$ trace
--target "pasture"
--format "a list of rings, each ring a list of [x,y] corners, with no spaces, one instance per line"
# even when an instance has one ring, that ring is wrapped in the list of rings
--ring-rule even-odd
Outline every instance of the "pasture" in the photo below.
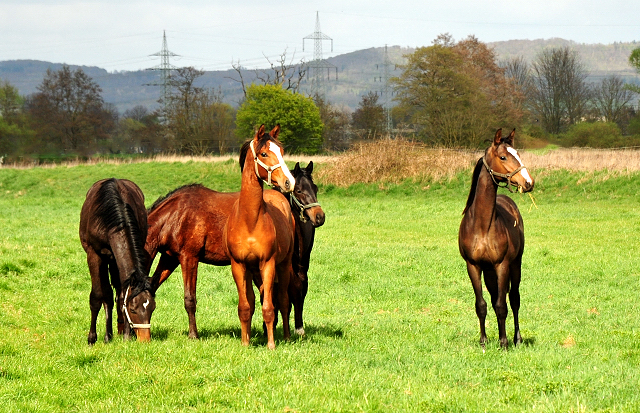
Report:
[[[356,184],[346,188],[321,184],[319,198],[328,219],[318,231],[309,273],[310,285],[305,307],[306,336],[283,342],[281,325],[276,332],[276,350],[268,350],[262,332],[260,310],[254,315],[249,349],[241,346],[236,289],[229,268],[199,265],[197,318],[201,339],[189,341],[181,275],[178,269],[157,292],[150,343],[124,342],[118,337],[104,345],[104,311],[98,318],[98,341],[94,347],[87,346],[90,280],[85,255],[78,238],[79,213],[87,190],[98,179],[112,177],[132,179],[144,191],[147,205],[181,184],[199,182],[218,191],[238,191],[241,179],[236,159],[217,162],[103,164],[31,169],[0,169],[0,405],[3,412],[104,412],[249,411],[294,412],[320,411],[531,412],[640,411],[640,174],[536,169],[535,206],[527,195],[512,194],[523,216],[526,238],[522,273],[520,323],[524,344],[505,352],[499,348],[496,319],[491,307],[487,317],[488,346],[481,351],[473,293],[457,244],[457,233],[470,182],[471,167],[436,181],[418,179],[386,184]],[[512,340],[514,323],[509,313],[506,335]]]

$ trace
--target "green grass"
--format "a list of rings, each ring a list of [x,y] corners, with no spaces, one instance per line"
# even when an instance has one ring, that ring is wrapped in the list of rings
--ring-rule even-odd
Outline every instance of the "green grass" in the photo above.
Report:
[[[158,291],[151,343],[124,342],[118,338],[105,346],[103,312],[99,317],[97,345],[87,347],[90,281],[84,255],[77,234],[80,208],[87,190],[98,179],[115,176],[134,180],[145,191],[147,205],[177,186],[196,181],[218,190],[239,190],[239,172],[236,162],[215,163],[102,165],[23,170],[0,169],[0,400],[1,411],[91,412],[262,411],[425,411],[429,412],[598,411],[627,412],[640,410],[640,243],[640,175],[607,179],[605,171],[591,176],[563,171],[541,173],[534,192],[537,210],[528,196],[514,195],[525,221],[526,244],[523,267],[521,322],[524,345],[500,351],[495,316],[491,309],[487,321],[489,344],[482,352],[472,290],[457,248],[457,230],[468,191],[470,171],[443,183],[404,183],[379,191],[375,185],[348,188],[322,187],[319,197],[328,220],[317,232],[310,272],[310,289],[305,310],[307,336],[283,343],[281,328],[277,330],[277,349],[269,352],[262,336],[260,311],[254,317],[251,347],[241,346],[236,291],[229,269],[202,265],[199,272],[197,317],[201,340],[190,341],[179,270]],[[507,320],[507,337],[513,336],[512,317]]]

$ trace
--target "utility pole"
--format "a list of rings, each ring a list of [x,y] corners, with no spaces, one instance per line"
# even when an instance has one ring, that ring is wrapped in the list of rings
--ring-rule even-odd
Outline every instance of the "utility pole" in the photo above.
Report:
[[[323,59],[322,43],[325,39],[331,41],[331,51],[333,51],[333,39],[320,31],[319,12],[317,12],[316,19],[315,32],[303,38],[303,52],[304,48],[305,40],[314,40],[314,56],[313,61],[309,64],[309,68],[312,69],[314,75],[311,82],[311,95],[316,96],[317,95],[324,98],[326,93],[323,73],[325,68],[327,70],[328,78],[330,78],[330,73],[333,68],[335,71],[337,81],[337,67],[334,65]]]
[[[385,43],[383,64],[384,70],[384,98],[385,96],[384,106],[386,114],[386,124],[387,131],[390,135],[393,128],[391,114],[391,89],[389,83],[390,67],[392,64],[388,56],[388,49]]]
[[[166,36],[166,32],[163,30],[163,42],[161,51],[149,56],[159,56],[161,60],[160,64],[146,70],[153,70],[160,71],[160,81],[147,84],[151,86],[162,86],[163,89],[161,101],[162,100],[163,109],[166,109],[169,97],[169,82],[171,75],[171,71],[177,69],[177,67],[170,64],[169,58],[179,56],[179,55],[168,50]]]

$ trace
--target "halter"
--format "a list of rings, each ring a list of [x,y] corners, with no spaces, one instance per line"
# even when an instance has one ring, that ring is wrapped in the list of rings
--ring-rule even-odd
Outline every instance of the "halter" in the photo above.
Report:
[[[481,158],[486,169],[489,173],[494,183],[499,187],[503,187],[508,189],[512,194],[511,184],[512,186],[511,178],[520,171],[525,168],[524,165],[522,165],[511,173],[505,174],[499,173],[492,170],[489,166],[484,156]],[[504,186],[499,183],[494,177],[506,178],[507,180]]]
[[[141,328],[149,329],[151,328],[151,324],[137,324],[133,323],[130,317],[129,313],[127,309],[126,302],[130,288],[129,286],[126,290],[125,296],[123,302],[123,310],[131,328],[138,328],[143,329]]]
[[[253,139],[250,143],[250,147],[254,158],[255,172],[259,179],[260,177],[258,169],[258,165],[262,166],[268,173],[268,177],[266,181],[262,179],[269,187],[273,186],[271,180],[271,176],[272,172],[278,168],[282,168],[282,164],[279,163],[275,165],[271,166],[266,165],[265,163],[260,160],[256,154],[253,144]]]
[[[321,207],[320,203],[316,202],[307,204],[305,205],[300,202],[294,195],[292,191],[290,194],[290,198],[292,206],[295,204],[299,209],[300,207],[300,219],[302,223],[306,223],[307,219],[304,214],[305,210],[314,207]]]

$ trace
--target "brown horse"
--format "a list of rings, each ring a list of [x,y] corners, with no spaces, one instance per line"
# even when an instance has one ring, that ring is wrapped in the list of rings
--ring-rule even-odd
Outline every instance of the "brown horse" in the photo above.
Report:
[[[288,202],[283,195],[277,194],[281,199],[282,208],[276,208],[263,200],[263,182],[272,185],[285,192],[290,192],[294,189],[295,181],[283,160],[283,148],[277,139],[280,129],[277,125],[268,135],[264,130],[264,125],[261,125],[254,138],[247,141],[242,147],[240,155],[240,164],[242,172],[241,190],[225,228],[225,243],[230,258],[232,272],[239,294],[238,313],[241,325],[241,337],[243,345],[249,345],[251,320],[255,305],[252,280],[261,280],[260,292],[263,297],[262,312],[267,332],[267,346],[271,349],[276,348],[273,335],[275,315],[273,302],[274,284],[278,284],[277,299],[283,319],[284,338],[289,339],[289,300],[287,291],[292,269],[291,262],[294,244],[294,223]]]
[[[307,274],[309,267],[311,251],[313,247],[315,234],[315,228],[322,226],[325,221],[325,214],[317,200],[318,187],[312,180],[313,162],[309,162],[306,168],[301,168],[298,162],[295,166],[293,172],[295,183],[294,191],[290,194],[290,204],[295,220],[295,233],[294,254],[292,259],[293,275],[290,281],[289,298],[294,308],[294,320],[296,333],[304,336],[303,310],[304,302],[308,289],[308,278]]]
[[[112,339],[112,311],[114,302],[112,286],[116,291],[117,298],[118,332],[124,334],[124,338],[129,339],[132,328],[140,341],[150,341],[150,319],[155,306],[155,302],[146,268],[146,254],[144,249],[147,227],[147,215],[144,203],[144,197],[139,187],[131,181],[112,179],[97,181],[89,190],[81,211],[79,234],[82,245],[86,253],[92,282],[92,289],[90,295],[91,323],[88,342],[91,346],[97,341],[96,322],[100,307],[104,304],[106,315],[105,343]]]
[[[521,279],[521,264],[524,247],[524,230],[522,218],[516,205],[509,196],[497,195],[498,186],[504,186],[508,188],[513,185],[521,192],[530,192],[535,184],[513,146],[515,128],[508,137],[503,137],[501,128],[495,135],[493,143],[485,152],[484,156],[478,160],[474,170],[471,188],[459,230],[459,250],[467,265],[467,269],[475,294],[475,306],[480,325],[480,342],[484,348],[487,339],[485,328],[487,305],[482,295],[482,273],[491,297],[491,301],[498,320],[500,346],[506,349],[508,344],[505,328],[507,313],[506,294],[509,293],[509,299],[513,314],[515,327],[514,345],[522,342],[519,326],[518,315],[520,304],[519,286]]]

